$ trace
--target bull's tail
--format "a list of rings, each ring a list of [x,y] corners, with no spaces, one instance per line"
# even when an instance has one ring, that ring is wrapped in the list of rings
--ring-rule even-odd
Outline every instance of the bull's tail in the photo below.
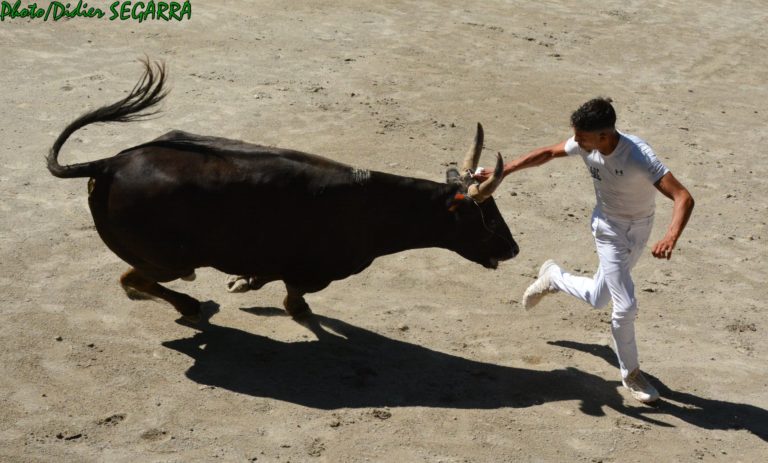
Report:
[[[152,116],[159,111],[147,111],[159,103],[168,93],[164,86],[166,75],[164,65],[160,63],[150,63],[147,58],[141,61],[145,68],[143,76],[126,97],[110,105],[102,107],[84,114],[69,124],[57,138],[46,158],[48,168],[52,175],[61,178],[92,177],[102,172],[106,164],[104,159],[83,163],[61,166],[58,161],[59,152],[62,146],[74,132],[87,125],[95,123],[118,122],[128,122]]]

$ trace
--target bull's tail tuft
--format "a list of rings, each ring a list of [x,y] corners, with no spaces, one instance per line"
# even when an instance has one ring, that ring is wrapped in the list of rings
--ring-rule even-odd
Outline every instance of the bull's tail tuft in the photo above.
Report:
[[[58,161],[59,151],[68,138],[76,131],[87,125],[95,123],[118,122],[128,122],[143,119],[158,113],[158,110],[148,111],[166,97],[168,92],[164,87],[166,76],[165,68],[163,63],[151,63],[148,58],[141,60],[145,68],[143,76],[126,97],[114,103],[83,114],[68,125],[57,138],[46,158],[48,168],[52,175],[62,178],[89,177],[99,173],[104,164],[103,160],[62,166]]]

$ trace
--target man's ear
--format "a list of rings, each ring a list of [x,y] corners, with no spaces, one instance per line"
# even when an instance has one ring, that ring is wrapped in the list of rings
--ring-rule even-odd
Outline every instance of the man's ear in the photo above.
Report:
[[[454,212],[456,209],[462,202],[466,201],[466,196],[462,193],[456,193],[453,197],[449,199],[447,206],[449,212]]]

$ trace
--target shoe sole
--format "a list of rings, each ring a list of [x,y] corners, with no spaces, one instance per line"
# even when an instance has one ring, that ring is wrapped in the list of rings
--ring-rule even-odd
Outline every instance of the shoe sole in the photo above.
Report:
[[[627,388],[634,399],[642,403],[646,404],[650,404],[655,402],[659,400],[660,397],[658,396],[647,398],[638,397],[638,395],[634,392],[631,389]]]

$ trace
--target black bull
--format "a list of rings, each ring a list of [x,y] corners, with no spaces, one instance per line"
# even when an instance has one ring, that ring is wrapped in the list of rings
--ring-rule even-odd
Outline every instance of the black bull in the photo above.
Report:
[[[180,278],[193,279],[195,268],[212,267],[226,273],[245,276],[240,281],[232,280],[231,290],[260,287],[268,281],[283,280],[286,286],[285,310],[296,318],[312,313],[302,296],[366,269],[377,257],[410,249],[433,247],[446,248],[488,268],[495,268],[499,261],[514,257],[519,250],[491,195],[501,181],[502,160],[499,154],[493,176],[478,186],[467,172],[476,167],[484,139],[481,125],[462,167],[462,175],[456,168],[448,169],[446,183],[360,170],[314,155],[219,138],[199,136],[177,131],[104,159],[62,167],[57,160],[60,148],[71,134],[90,123],[127,122],[155,113],[147,111],[166,96],[164,67],[145,62],[145,74],[126,98],[83,115],[64,128],[47,157],[49,172],[60,178],[89,177],[89,204],[97,231],[108,247],[132,267],[119,279],[129,296],[153,296],[169,302],[186,318],[195,322],[200,316],[200,302],[188,295],[167,289],[159,284]]]

